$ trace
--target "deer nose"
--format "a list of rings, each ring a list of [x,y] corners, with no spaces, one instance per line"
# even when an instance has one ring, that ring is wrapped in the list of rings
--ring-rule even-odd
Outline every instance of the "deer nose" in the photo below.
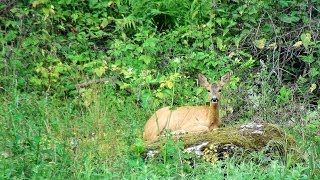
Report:
[[[213,103],[216,103],[220,100],[216,97],[215,97],[211,99],[212,104]]]

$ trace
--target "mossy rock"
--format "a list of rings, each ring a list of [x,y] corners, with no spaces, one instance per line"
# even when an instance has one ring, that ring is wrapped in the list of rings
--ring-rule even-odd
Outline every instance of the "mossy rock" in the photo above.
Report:
[[[228,157],[239,150],[247,152],[258,151],[264,151],[266,154],[276,150],[279,151],[278,154],[284,155],[291,151],[297,152],[296,149],[296,145],[293,137],[287,134],[276,125],[265,123],[253,123],[255,122],[241,125],[237,125],[230,127],[219,128],[218,130],[214,130],[210,132],[198,133],[191,133],[173,137],[173,139],[178,139],[184,143],[184,151],[189,153],[193,152],[207,161],[214,161],[214,159],[223,159],[223,157]],[[164,145],[165,141],[161,139],[157,142],[149,144],[148,143],[144,156],[148,158],[156,156],[159,152],[160,147]]]

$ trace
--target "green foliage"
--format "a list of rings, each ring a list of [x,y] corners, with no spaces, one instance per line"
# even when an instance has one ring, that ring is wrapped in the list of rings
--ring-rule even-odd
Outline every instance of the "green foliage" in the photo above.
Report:
[[[214,164],[206,163],[191,154],[186,154],[180,149],[184,146],[169,139],[163,142],[160,157],[153,159],[142,159],[139,154],[143,151],[145,145],[141,140],[141,135],[140,131],[147,116],[144,110],[138,108],[124,97],[116,97],[113,88],[107,88],[94,96],[94,103],[89,106],[88,111],[75,110],[73,101],[65,101],[62,105],[59,99],[51,98],[38,98],[34,95],[18,94],[13,94],[12,99],[8,99],[0,105],[1,124],[0,129],[3,134],[0,138],[1,177],[5,179],[20,178],[86,178],[169,178],[197,178],[201,179],[212,178],[257,178],[261,179],[286,178],[308,178],[312,177],[316,179],[319,175],[317,170],[319,158],[317,135],[317,122],[318,112],[309,112],[307,116],[300,114],[293,117],[303,116],[312,122],[305,130],[305,140],[300,141],[308,154],[304,154],[309,158],[303,163],[296,163],[292,166],[279,160],[271,160],[261,153],[253,153],[246,157],[240,155],[223,161],[219,161]],[[300,126],[296,126],[300,131],[304,129]],[[291,154],[287,154],[288,159]],[[193,160],[189,161],[192,156]]]
[[[268,179],[276,177],[283,178],[294,178],[315,177],[319,172],[317,157],[319,153],[316,148],[308,152],[308,164],[299,164],[294,167],[285,167],[275,161],[267,166],[251,162],[247,163],[222,162],[213,166],[198,162],[193,169],[183,164],[183,155],[173,158],[173,154],[180,153],[180,149],[173,144],[166,146],[162,159],[146,162],[138,156],[145,149],[141,139],[141,132],[146,119],[156,109],[165,105],[177,106],[182,105],[204,105],[206,91],[197,87],[196,75],[200,72],[210,77],[213,82],[227,72],[234,72],[229,86],[225,88],[221,111],[228,123],[251,120],[259,120],[275,122],[291,127],[290,122],[296,124],[297,137],[304,136],[309,137],[300,140],[307,152],[311,141],[318,147],[317,120],[313,113],[319,107],[320,85],[319,2],[315,0],[308,1],[266,0],[239,1],[185,0],[115,0],[105,1],[91,0],[87,1],[69,0],[34,0],[30,1],[5,1],[0,3],[0,128],[1,134],[0,158],[1,178],[42,178],[55,177],[59,179],[72,178],[121,178],[125,177],[154,178],[168,177],[179,178],[225,178],[253,177]],[[256,174],[266,174],[262,178]]]
[[[280,104],[285,104],[289,102],[290,100],[291,95],[292,97],[292,92],[289,90],[291,89],[289,89],[284,86],[282,86],[280,90],[278,95],[276,97],[276,102]]]
[[[2,57],[5,63],[0,68],[7,75],[0,79],[7,86],[17,86],[25,91],[38,91],[61,96],[72,95],[76,84],[83,82],[87,79],[94,79],[107,76],[116,76],[120,78],[118,83],[121,89],[137,93],[138,89],[150,90],[160,92],[161,78],[153,79],[160,74],[170,74],[175,71],[188,81],[193,80],[189,78],[198,72],[202,72],[216,78],[231,70],[236,71],[238,76],[257,65],[255,59],[262,58],[256,51],[254,46],[280,60],[282,52],[281,47],[290,45],[297,49],[305,49],[306,53],[297,55],[301,58],[297,63],[309,63],[308,69],[295,68],[296,64],[286,60],[279,63],[285,71],[278,72],[279,79],[282,73],[285,79],[290,78],[293,72],[305,76],[300,72],[307,70],[313,84],[319,76],[319,72],[317,59],[319,46],[315,32],[318,4],[312,1],[309,7],[299,1],[295,2],[280,1],[276,3],[272,1],[229,2],[218,1],[209,6],[213,2],[205,0],[199,1],[118,1],[101,2],[97,1],[42,1],[38,0],[27,3],[17,3],[5,17],[1,19],[3,32],[1,37]],[[271,37],[280,34],[300,23],[300,20],[311,28],[299,34],[301,38],[285,43]],[[144,87],[138,87],[144,79],[140,79],[140,75],[148,73],[153,81],[146,81]],[[289,13],[279,14],[275,13],[274,8],[281,10],[289,7],[293,10]],[[303,8],[311,8],[312,17],[304,13]],[[171,61],[176,58],[180,60],[178,68]],[[280,28],[276,29],[269,25],[269,21]],[[264,18],[270,19],[263,24],[259,23]],[[266,58],[265,63],[272,63]],[[252,31],[258,26],[257,32]],[[275,68],[275,64],[268,68]]]

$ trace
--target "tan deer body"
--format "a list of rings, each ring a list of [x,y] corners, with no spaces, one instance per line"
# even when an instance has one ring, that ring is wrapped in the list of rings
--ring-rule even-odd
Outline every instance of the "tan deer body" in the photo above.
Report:
[[[172,134],[192,133],[209,131],[213,129],[217,129],[220,122],[219,117],[219,105],[220,95],[221,89],[225,83],[229,80],[230,74],[224,75],[219,83],[210,84],[207,80],[202,74],[198,74],[198,78],[201,85],[207,88],[210,102],[210,106],[187,106],[179,107],[175,110],[171,110],[170,107],[165,107],[158,110],[152,115],[145,125],[143,138],[147,141],[156,141],[159,135],[163,134],[166,129],[170,130]]]

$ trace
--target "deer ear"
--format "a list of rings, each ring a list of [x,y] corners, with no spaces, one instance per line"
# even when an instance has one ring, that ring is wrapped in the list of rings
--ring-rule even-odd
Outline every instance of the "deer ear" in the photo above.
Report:
[[[227,73],[221,77],[220,84],[219,82],[220,86],[224,86],[230,79],[231,73],[229,72]]]
[[[205,87],[209,84],[206,77],[200,73],[198,74],[198,78],[200,85],[201,85]]]

